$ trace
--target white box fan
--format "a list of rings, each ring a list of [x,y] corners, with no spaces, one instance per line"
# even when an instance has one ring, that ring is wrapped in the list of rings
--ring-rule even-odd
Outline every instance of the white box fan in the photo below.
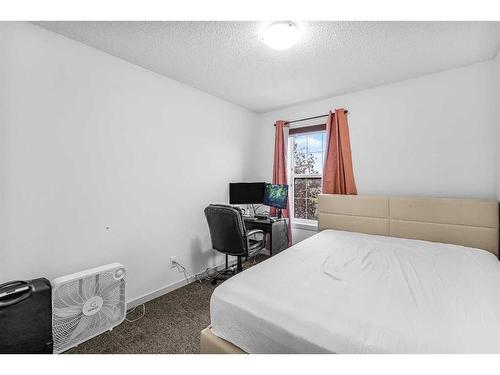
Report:
[[[54,349],[54,353],[61,353],[122,323],[126,315],[125,288],[125,278],[126,272],[124,266],[118,262],[57,278],[52,283],[52,318]]]

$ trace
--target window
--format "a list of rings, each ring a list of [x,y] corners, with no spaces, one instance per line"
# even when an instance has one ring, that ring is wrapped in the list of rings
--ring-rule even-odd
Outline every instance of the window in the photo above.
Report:
[[[291,164],[290,183],[292,195],[292,211],[294,219],[309,220],[317,220],[316,208],[317,204],[318,196],[321,192],[322,188],[323,163],[326,145],[326,132],[323,130],[305,133],[301,133],[297,132],[290,136],[290,147],[291,153],[290,158]]]

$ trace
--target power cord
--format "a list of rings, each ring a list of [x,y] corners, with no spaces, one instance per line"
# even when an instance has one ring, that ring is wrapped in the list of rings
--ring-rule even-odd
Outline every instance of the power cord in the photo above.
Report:
[[[220,276],[225,275],[228,270],[232,270],[232,268],[236,267],[237,262],[233,261],[232,263],[228,261],[228,267],[221,270],[217,270],[218,267],[212,267],[206,268],[205,273],[205,274],[202,278],[203,280],[207,280],[209,281]]]
[[[142,308],[142,312],[140,316],[136,318],[132,319],[128,319],[127,316],[132,313],[136,310],[138,306],[136,306],[126,312],[125,321],[132,323],[136,322],[144,317],[146,313],[146,308],[145,304],[143,304],[139,306],[143,307]],[[174,264],[179,272],[183,273],[185,277],[185,279],[188,279],[188,274],[192,275],[195,279],[201,283],[201,280],[200,280],[192,273],[185,267],[180,263],[178,261],[174,261]]]
[[[128,319],[127,316],[128,314],[132,313],[136,310],[138,306],[135,307],[130,310],[127,311],[126,314],[125,320],[130,323],[133,323],[141,319],[145,316],[146,311],[146,307],[145,304],[142,304],[142,314],[138,317],[134,319]]]
[[[172,262],[173,263],[179,272],[184,274],[185,280],[188,280],[190,274],[193,278],[195,278],[193,279],[200,282],[200,283],[202,282],[196,275],[189,271],[189,270],[176,260]]]
[[[205,274],[202,278],[203,280],[207,280],[209,281],[220,276],[224,276],[228,270],[231,270],[236,267],[237,263],[237,259],[232,262],[228,262],[228,267],[221,270],[217,270],[217,267],[210,267],[205,270]],[[261,253],[262,249],[248,256],[247,262],[250,261],[253,265],[257,264],[256,257]]]

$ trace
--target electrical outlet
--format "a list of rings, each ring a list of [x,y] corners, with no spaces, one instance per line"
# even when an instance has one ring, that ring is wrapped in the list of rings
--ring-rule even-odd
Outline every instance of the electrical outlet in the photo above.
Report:
[[[171,258],[170,256],[170,268],[175,268],[176,266],[177,260],[176,256],[172,256]]]

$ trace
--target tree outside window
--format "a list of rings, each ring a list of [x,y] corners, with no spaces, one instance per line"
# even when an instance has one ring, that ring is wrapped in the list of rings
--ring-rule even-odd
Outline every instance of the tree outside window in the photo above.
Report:
[[[322,185],[323,163],[326,144],[326,131],[320,131],[311,133],[297,134],[292,137],[292,168],[291,172],[293,195],[293,215],[295,219],[317,220],[317,216],[316,211],[318,196],[321,192]]]

